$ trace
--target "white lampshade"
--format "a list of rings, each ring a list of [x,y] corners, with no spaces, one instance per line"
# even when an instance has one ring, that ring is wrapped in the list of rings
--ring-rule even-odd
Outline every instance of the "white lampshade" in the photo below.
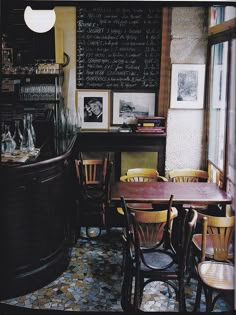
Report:
[[[48,31],[54,26],[56,19],[56,15],[54,10],[32,10],[30,6],[27,6],[24,12],[24,19],[27,26],[33,31],[39,33],[44,33]]]

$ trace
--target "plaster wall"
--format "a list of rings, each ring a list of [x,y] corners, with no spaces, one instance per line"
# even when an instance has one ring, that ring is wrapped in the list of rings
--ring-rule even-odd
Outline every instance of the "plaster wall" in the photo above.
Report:
[[[56,26],[60,28],[63,32],[63,44],[64,52],[69,56],[70,60],[69,64],[63,68],[64,72],[64,79],[63,90],[64,102],[65,106],[72,110],[74,113],[75,107],[75,99],[76,77],[76,7],[69,7],[64,6],[60,7],[55,7],[56,17]]]
[[[167,118],[167,135],[166,158],[166,174],[170,169],[185,168],[205,168],[204,161],[206,146],[204,134],[204,109],[192,109],[186,110],[169,108]],[[196,7],[179,7],[172,9],[172,20],[171,33],[172,37],[170,51],[171,64],[206,64],[207,46],[207,13],[206,8]]]

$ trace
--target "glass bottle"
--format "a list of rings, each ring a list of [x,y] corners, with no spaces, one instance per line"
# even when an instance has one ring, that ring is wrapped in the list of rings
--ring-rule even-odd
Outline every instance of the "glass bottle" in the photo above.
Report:
[[[16,146],[16,144],[13,138],[12,137],[10,129],[10,126],[8,125],[6,125],[5,143],[5,153],[11,153],[15,150]]]
[[[36,145],[36,135],[35,130],[33,124],[33,115],[31,114],[27,114],[29,115],[30,125],[30,129],[34,144],[35,147]]]
[[[65,113],[64,109],[63,104],[59,104],[61,105],[59,111],[59,135],[64,136],[66,131],[66,120]]]
[[[20,129],[20,122],[19,120],[15,120],[15,127],[14,131],[13,138],[16,144],[16,150],[22,150],[22,142],[23,136]]]
[[[71,114],[71,110],[68,108],[67,107],[65,111],[66,125],[66,136],[70,136],[71,135],[73,130],[72,128],[73,124]]]
[[[30,128],[30,119],[29,115],[24,115],[24,129],[23,133],[22,150],[24,152],[29,152],[34,150],[34,144],[33,139]]]
[[[2,122],[1,125],[1,152],[4,153],[5,153],[6,145],[5,139],[6,135],[6,126],[4,122]]]

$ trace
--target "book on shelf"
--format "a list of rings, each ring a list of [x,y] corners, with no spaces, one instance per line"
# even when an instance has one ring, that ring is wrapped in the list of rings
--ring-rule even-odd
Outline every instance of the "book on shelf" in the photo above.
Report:
[[[137,127],[152,127],[150,128],[157,127],[165,127],[165,119],[164,117],[150,116],[138,116],[137,119]]]
[[[137,127],[136,130],[136,132],[141,132],[146,133],[144,132],[148,133],[149,132],[162,134],[165,133],[166,129],[165,131],[165,127],[152,127],[154,128],[150,127]]]

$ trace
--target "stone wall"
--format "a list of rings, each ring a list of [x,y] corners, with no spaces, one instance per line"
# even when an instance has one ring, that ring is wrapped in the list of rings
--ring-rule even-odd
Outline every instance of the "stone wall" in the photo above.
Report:
[[[204,122],[204,109],[170,109],[168,110],[167,125],[167,137],[166,160],[166,174],[170,169],[183,168],[206,168],[204,157],[206,148]],[[207,48],[207,22],[208,14],[206,8],[196,7],[177,7],[172,9],[172,30],[171,51],[170,56],[171,60],[171,64],[206,64]]]

